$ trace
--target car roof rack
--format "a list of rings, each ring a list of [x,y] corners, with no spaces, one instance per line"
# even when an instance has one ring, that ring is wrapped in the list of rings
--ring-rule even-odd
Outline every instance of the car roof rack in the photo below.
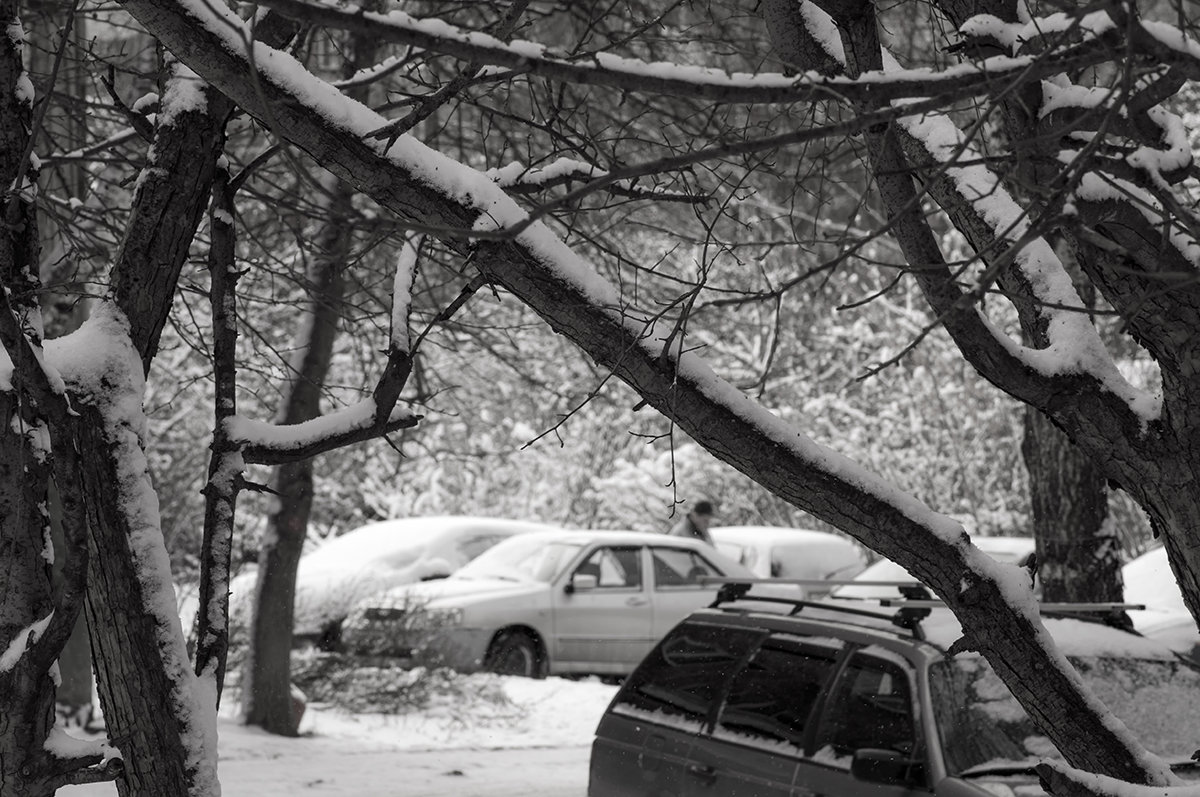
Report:
[[[924,640],[925,634],[919,622],[931,613],[931,608],[920,606],[901,606],[893,613],[848,606],[840,604],[782,597],[770,595],[748,595],[755,583],[795,583],[795,581],[772,579],[745,579],[704,577],[701,582],[722,584],[709,608],[718,608],[722,604],[734,603],[742,600],[791,606],[790,616],[798,615],[805,608],[831,611],[843,614],[889,620],[895,625],[910,632],[915,639]],[[906,582],[900,588],[903,595],[915,601],[931,598],[927,588],[915,582]]]
[[[1129,610],[1144,610],[1148,607],[1144,604],[1109,602],[1039,602],[1038,605],[1043,613],[1068,614]],[[946,605],[943,601],[935,598],[921,599],[901,599],[881,598],[877,601],[883,606],[892,607],[907,606],[917,608],[940,608]]]
[[[721,584],[726,583],[813,586],[841,586],[845,585],[864,586],[891,586],[895,587],[924,586],[916,579],[898,580],[823,579],[817,578],[756,578],[752,577],[742,578],[734,576],[702,576],[699,581],[705,584]]]
[[[1041,616],[1052,619],[1070,619],[1104,625],[1141,636],[1124,612],[1146,610],[1146,604],[1114,602],[1039,602],[1038,605]],[[907,598],[897,599],[882,598],[878,600],[881,606],[916,609],[924,607],[927,611],[947,606],[944,602],[936,598],[914,599]]]
[[[897,581],[795,579],[740,578],[734,577],[702,577],[701,583],[722,584],[710,608],[742,600],[793,606],[790,615],[795,615],[807,607],[866,617],[890,619],[894,625],[911,631],[915,638],[925,639],[920,623],[936,608],[946,608],[945,602],[932,596],[928,588],[914,580]],[[848,606],[828,601],[815,601],[768,595],[748,595],[755,584],[814,586],[834,586],[848,584],[863,586],[894,586],[900,591],[902,598],[873,598],[880,607],[898,609],[894,614]],[[1126,631],[1132,630],[1122,616],[1121,612],[1145,610],[1146,604],[1114,602],[1038,602],[1040,612],[1047,617],[1064,617],[1100,623]]]

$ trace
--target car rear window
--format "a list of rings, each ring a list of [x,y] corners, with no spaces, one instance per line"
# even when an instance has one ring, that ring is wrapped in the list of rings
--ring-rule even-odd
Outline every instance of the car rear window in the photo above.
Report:
[[[652,651],[625,683],[614,702],[612,712],[694,732],[701,731],[721,694],[726,680],[756,647],[766,633],[758,630],[685,623],[674,630]]]
[[[811,714],[820,694],[826,690],[835,670],[841,645],[825,647],[773,638],[762,645],[733,679],[714,731],[715,738],[799,756],[803,751]]]
[[[831,694],[815,742],[814,760],[849,769],[852,754],[860,749],[883,749],[911,757],[917,752],[918,735],[913,713],[912,687],[907,669],[894,662],[856,652],[850,659]]]

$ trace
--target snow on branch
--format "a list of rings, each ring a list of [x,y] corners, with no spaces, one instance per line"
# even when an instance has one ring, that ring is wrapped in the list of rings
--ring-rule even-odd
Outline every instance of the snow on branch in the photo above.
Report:
[[[581,181],[588,181],[612,193],[635,198],[648,198],[660,201],[678,201],[701,203],[708,201],[709,197],[705,195],[668,192],[656,186],[636,186],[636,179],[621,179],[609,180],[611,173],[597,166],[571,158],[561,157],[542,167],[527,167],[517,160],[501,168],[489,169],[485,174],[511,194],[522,194],[533,193],[549,188]]]
[[[398,259],[393,284],[393,288],[389,350],[412,355],[411,331],[409,326],[412,298],[412,289],[416,279],[419,254],[423,236],[414,234],[406,237]]]
[[[610,87],[631,92],[682,96],[735,104],[795,102],[829,99],[875,100],[942,95],[970,96],[986,92],[994,82],[1017,76],[1032,77],[1100,63],[1111,58],[1107,42],[1098,37],[1039,54],[1015,57],[999,56],[974,64],[965,64],[938,72],[925,69],[908,70],[902,74],[870,73],[855,80],[826,76],[812,70],[795,77],[778,73],[728,73],[719,69],[666,62],[647,62],[606,53],[596,53],[570,59],[557,56],[543,44],[526,41],[506,42],[484,33],[463,30],[437,19],[416,18],[403,12],[373,13],[351,5],[337,6],[311,0],[265,0],[262,5],[307,23],[359,32],[387,41],[409,45],[479,63],[507,67],[517,74],[531,74],[567,82]]]
[[[237,416],[226,420],[226,428],[230,441],[242,447],[244,462],[271,465],[299,461],[347,445],[375,438],[392,431],[414,426],[420,417],[403,408],[395,407],[382,424],[377,422],[377,405],[374,399],[369,399],[306,422],[290,425],[278,425]]]
[[[14,636],[4,651],[0,651],[0,674],[13,670],[33,644],[41,637],[53,616],[54,612],[52,611],[43,618],[24,628]]]
[[[1046,332],[1050,345],[1045,349],[1028,348],[995,330],[1012,354],[1037,372],[1052,377],[1067,374],[1088,374],[1119,398],[1146,423],[1160,414],[1160,397],[1134,387],[1121,374],[1103,344],[1068,273],[1050,244],[1031,228],[1026,213],[973,148],[963,140],[959,129],[947,116],[931,113],[918,118],[904,117],[897,125],[929,155],[925,160],[941,168],[950,187],[960,200],[959,207],[970,211],[990,234],[991,246],[981,248],[990,254],[987,259],[1010,258],[1020,273],[1046,323]]]

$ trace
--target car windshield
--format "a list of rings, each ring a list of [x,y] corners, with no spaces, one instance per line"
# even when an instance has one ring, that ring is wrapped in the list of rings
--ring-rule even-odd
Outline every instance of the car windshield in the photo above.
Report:
[[[518,536],[509,539],[488,550],[456,572],[455,578],[466,579],[497,579],[549,583],[562,569],[584,546],[584,542],[547,541],[536,536]]]
[[[936,663],[929,671],[933,700],[948,773],[970,775],[1031,767],[1044,757],[1061,758],[1049,739],[1043,736],[988,664],[978,657],[961,657]],[[1200,672],[1180,661],[1160,660],[1075,657],[1070,659],[1089,687],[1130,730],[1145,747],[1171,764],[1188,763],[1200,736],[1200,712],[1195,711],[1196,699],[1200,694]]]

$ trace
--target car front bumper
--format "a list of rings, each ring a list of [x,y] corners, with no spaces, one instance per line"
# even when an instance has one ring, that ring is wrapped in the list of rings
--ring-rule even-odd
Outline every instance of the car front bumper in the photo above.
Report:
[[[355,653],[403,659],[414,665],[433,667],[444,666],[467,672],[481,670],[493,633],[492,629],[459,627],[424,627],[410,618],[388,617],[374,617],[358,615],[347,620],[343,627],[342,638],[347,649]]]

